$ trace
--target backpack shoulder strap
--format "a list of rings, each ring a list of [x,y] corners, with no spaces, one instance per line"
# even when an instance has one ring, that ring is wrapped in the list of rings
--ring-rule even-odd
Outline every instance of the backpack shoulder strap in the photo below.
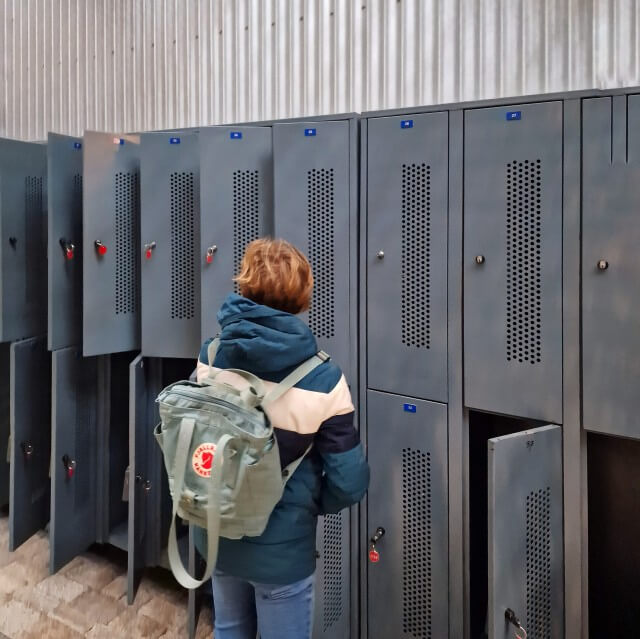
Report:
[[[320,350],[318,353],[301,364],[293,371],[288,375],[274,388],[267,394],[262,402],[262,406],[266,406],[280,398],[285,393],[312,371],[323,363],[329,360],[331,356]]]

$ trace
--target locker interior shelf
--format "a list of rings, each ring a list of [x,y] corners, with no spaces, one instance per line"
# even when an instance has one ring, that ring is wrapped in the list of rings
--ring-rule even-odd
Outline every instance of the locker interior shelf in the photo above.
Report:
[[[638,605],[638,576],[640,572],[640,517],[640,442],[611,436],[589,433],[587,440],[588,462],[589,574],[589,637],[621,637],[637,635],[640,619]]]

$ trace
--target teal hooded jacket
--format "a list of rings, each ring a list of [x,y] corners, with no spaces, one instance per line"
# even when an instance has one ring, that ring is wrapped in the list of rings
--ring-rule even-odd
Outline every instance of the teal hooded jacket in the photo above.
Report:
[[[311,443],[313,447],[286,485],[282,499],[276,506],[262,535],[238,540],[220,539],[217,569],[234,576],[259,583],[288,584],[304,579],[315,571],[317,516],[337,513],[363,499],[369,483],[369,469],[354,421],[354,410],[348,384],[339,367],[330,359],[315,369],[266,410],[274,427],[283,467],[302,456]],[[316,340],[307,325],[296,316],[261,305],[232,293],[226,299],[217,316],[221,328],[220,343],[213,365],[216,369],[236,368],[251,372],[267,382],[279,382],[300,364],[318,351]],[[207,375],[209,339],[202,346],[198,364],[198,376]],[[196,544],[201,553],[206,554],[206,531],[197,529]]]

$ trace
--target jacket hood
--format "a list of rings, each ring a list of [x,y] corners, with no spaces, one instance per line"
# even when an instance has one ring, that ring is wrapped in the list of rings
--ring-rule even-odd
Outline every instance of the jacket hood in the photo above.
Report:
[[[234,293],[228,295],[216,317],[221,327],[220,344],[216,357],[215,365],[224,368],[238,368],[251,371],[258,375],[262,373],[272,373],[295,367],[303,361],[313,356],[318,350],[316,340],[308,326],[297,316],[262,305]]]

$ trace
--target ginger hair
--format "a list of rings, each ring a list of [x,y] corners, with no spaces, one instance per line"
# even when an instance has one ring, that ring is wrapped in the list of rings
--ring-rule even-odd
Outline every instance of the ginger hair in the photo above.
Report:
[[[289,313],[296,314],[309,309],[314,281],[310,264],[305,255],[290,243],[282,239],[263,238],[253,241],[247,246],[241,263],[240,270],[235,279],[240,294],[253,301]]]

